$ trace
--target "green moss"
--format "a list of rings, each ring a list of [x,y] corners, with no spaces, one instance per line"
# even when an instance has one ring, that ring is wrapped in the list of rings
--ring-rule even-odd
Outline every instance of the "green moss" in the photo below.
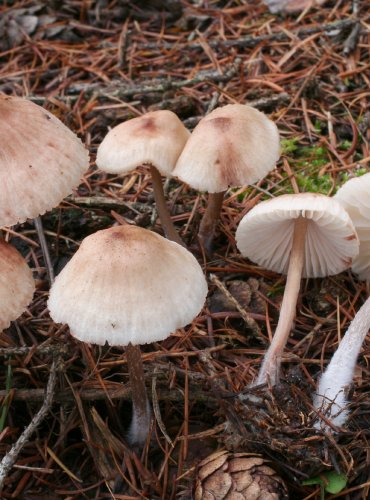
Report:
[[[298,138],[292,138],[290,139],[282,139],[280,143],[281,149],[283,155],[288,155],[294,152],[298,149],[297,142],[298,142]]]

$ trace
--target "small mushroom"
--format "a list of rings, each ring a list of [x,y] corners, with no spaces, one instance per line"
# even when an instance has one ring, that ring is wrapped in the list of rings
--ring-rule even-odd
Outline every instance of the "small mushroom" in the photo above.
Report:
[[[259,203],[242,219],[236,232],[237,246],[242,254],[265,268],[280,273],[287,274],[287,280],[278,323],[272,342],[266,353],[255,385],[269,383],[274,386],[278,381],[281,359],[294,319],[301,277],[322,277],[336,274],[351,266],[352,260],[358,253],[358,239],[349,215],[337,201],[324,195],[309,193],[284,195]]]
[[[0,226],[6,226],[24,222],[29,218],[34,218],[51,283],[53,279],[51,262],[42,227],[40,215],[58,205],[80,182],[81,177],[89,165],[89,154],[78,137],[50,112],[26,99],[12,96],[0,95]]]
[[[321,428],[328,430],[329,426],[327,420],[336,426],[343,426],[346,422],[349,414],[348,405],[348,401],[346,397],[346,390],[352,382],[356,363],[364,340],[370,328],[370,298],[368,298],[355,316],[326,369],[320,378],[314,398],[314,407],[324,415],[325,420],[319,419],[315,426],[317,428]]]
[[[89,156],[80,139],[57,118],[52,114],[43,108],[26,99],[10,96],[0,95],[0,226],[8,226],[23,222],[30,218],[34,218],[57,206],[64,197],[71,193],[72,189],[78,185],[83,174],[89,166]]]
[[[35,290],[35,284],[31,271],[26,262],[19,252],[11,245],[0,239],[0,267],[1,271],[0,276],[0,332],[9,327],[10,322],[18,318],[25,310],[28,305],[31,301]]]
[[[358,275],[360,279],[370,281],[370,190],[370,172],[359,177],[352,178],[342,185],[335,195],[335,199],[342,204],[350,216],[358,235],[360,244],[358,256],[353,261],[352,266],[352,270]]]
[[[84,239],[79,249],[57,277],[51,289],[48,304],[53,321],[68,324],[72,335],[82,341],[101,345],[126,346],[127,359],[133,399],[133,417],[131,425],[131,442],[141,445],[146,440],[150,422],[150,414],[139,345],[165,339],[173,332],[191,322],[203,306],[207,292],[207,284],[201,268],[193,255],[180,245],[170,241],[151,231],[133,226],[120,226],[100,231]]]
[[[225,191],[232,186],[249,185],[262,179],[267,173],[273,169],[280,155],[279,134],[276,126],[265,114],[250,106],[238,104],[231,104],[216,109],[203,118],[194,129],[177,162],[173,174],[193,188],[210,193],[207,208],[202,220],[198,235],[202,246],[210,253],[216,226],[219,218]]]
[[[98,148],[96,163],[101,170],[109,173],[124,174],[141,165],[149,165],[151,173],[155,200],[158,213],[166,235],[171,240],[184,245],[174,226],[166,205],[161,178],[161,174],[167,177],[171,176],[177,160],[190,134],[174,112],[166,110],[160,110],[150,112],[122,123],[110,130]]]

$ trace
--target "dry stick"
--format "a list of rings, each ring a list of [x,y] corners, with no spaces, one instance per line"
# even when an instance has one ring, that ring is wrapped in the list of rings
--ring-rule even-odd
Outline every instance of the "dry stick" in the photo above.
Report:
[[[34,220],[34,224],[37,232],[41,247],[48,276],[50,285],[53,285],[55,277],[52,263],[45,235],[43,228],[41,217],[37,216]]]
[[[220,215],[225,192],[224,191],[217,193],[210,193],[208,197],[208,203],[207,207],[200,224],[198,235],[199,240],[201,245],[209,255],[212,253],[212,249],[214,234]]]
[[[304,261],[304,251],[308,220],[302,217],[298,217],[295,222],[292,246],[285,290],[280,312],[278,324],[270,346],[266,353],[256,381],[253,385],[257,385],[269,383],[274,386],[279,379],[281,356],[286,345],[295,315]]]
[[[12,447],[4,456],[0,464],[0,493],[3,487],[6,477],[16,461],[21,450],[27,443],[33,433],[47,415],[51,407],[53,400],[57,377],[58,364],[58,357],[54,358],[51,368],[43,403],[37,414],[32,419],[29,425],[25,429],[14,445]]]
[[[150,410],[150,406],[145,384],[145,378],[140,347],[129,343],[126,347],[127,363],[128,367],[131,390],[133,409],[128,439],[130,443],[141,447],[145,442],[149,433],[151,416]]]
[[[184,243],[177,232],[171,218],[167,208],[165,198],[161,176],[157,168],[150,164],[150,169],[153,182],[153,187],[154,195],[156,206],[165,234],[168,239],[177,243],[185,247]]]

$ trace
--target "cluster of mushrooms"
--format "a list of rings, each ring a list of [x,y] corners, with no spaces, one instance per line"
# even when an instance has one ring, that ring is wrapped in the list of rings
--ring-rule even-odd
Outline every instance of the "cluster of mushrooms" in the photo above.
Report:
[[[52,283],[48,305],[51,316],[55,322],[68,324],[72,335],[84,342],[125,346],[133,400],[133,414],[129,434],[130,442],[140,446],[146,441],[150,427],[151,411],[146,389],[139,344],[162,340],[194,319],[202,309],[208,290],[206,278],[196,258],[187,250],[168,213],[161,177],[176,177],[193,188],[210,193],[208,205],[201,222],[198,237],[203,252],[210,255],[225,191],[234,186],[247,186],[260,180],[274,168],[280,155],[279,134],[276,125],[259,111],[246,105],[234,104],[217,108],[202,119],[191,134],[172,111],[155,111],[127,121],[110,130],[98,149],[96,164],[103,171],[123,175],[143,164],[151,170],[156,207],[167,239],[151,231],[128,224],[96,232],[83,240],[79,249]],[[293,323],[301,277],[323,277],[339,273],[351,266],[361,279],[370,278],[370,239],[369,174],[346,182],[334,198],[312,193],[284,195],[260,202],[243,217],[236,232],[237,247],[243,255],[264,268],[288,275],[277,328],[254,385],[273,385],[279,382],[280,362]],[[40,223],[39,216],[54,207],[78,185],[89,164],[88,152],[78,138],[52,114],[26,99],[0,95],[0,226],[10,226],[33,218]],[[314,400],[319,416],[317,426],[345,424],[347,408],[344,390],[351,381],[358,354],[370,326],[370,304],[368,299],[352,323],[327,369],[320,379]],[[23,258],[13,246],[0,239],[0,329],[4,329],[25,310],[32,298],[35,286],[31,272]]]

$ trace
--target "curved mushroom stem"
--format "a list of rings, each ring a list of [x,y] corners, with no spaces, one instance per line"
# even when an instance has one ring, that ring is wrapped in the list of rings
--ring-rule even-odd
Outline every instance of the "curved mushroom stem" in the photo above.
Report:
[[[177,243],[185,247],[186,246],[177,232],[171,218],[167,208],[165,198],[161,176],[158,170],[154,165],[150,164],[150,169],[153,183],[153,187],[154,195],[156,206],[165,234],[168,239]]]
[[[329,364],[321,377],[313,400],[315,408],[321,411],[326,417],[326,422],[320,419],[315,425],[316,428],[328,429],[327,420],[331,420],[333,424],[341,426],[345,424],[348,416],[348,411],[347,407],[348,403],[345,392],[346,388],[352,383],[356,363],[364,340],[370,328],[370,296],[359,310],[341,341]]]
[[[130,444],[142,447],[145,443],[149,432],[151,416],[150,406],[145,385],[145,380],[140,347],[130,343],[125,347],[127,358],[129,376],[131,387],[133,409],[132,418],[128,435],[128,440]]]
[[[223,201],[224,197],[225,191],[215,193],[210,193],[208,196],[208,204],[205,212],[201,221],[198,233],[198,237],[201,245],[205,250],[208,255],[212,255],[212,248],[214,235],[218,220],[219,220]]]
[[[45,236],[41,218],[42,217],[38,216],[34,219],[34,223],[41,247],[42,252],[49,280],[51,286],[54,282],[55,278],[54,271],[51,259],[49,250]]]
[[[291,251],[285,290],[280,312],[278,324],[270,346],[266,353],[256,381],[252,385],[257,385],[269,383],[273,386],[278,382],[282,354],[288,339],[296,311],[296,305],[300,288],[300,283],[303,269],[305,241],[307,229],[308,220],[302,217],[298,217],[295,222],[292,247]]]

